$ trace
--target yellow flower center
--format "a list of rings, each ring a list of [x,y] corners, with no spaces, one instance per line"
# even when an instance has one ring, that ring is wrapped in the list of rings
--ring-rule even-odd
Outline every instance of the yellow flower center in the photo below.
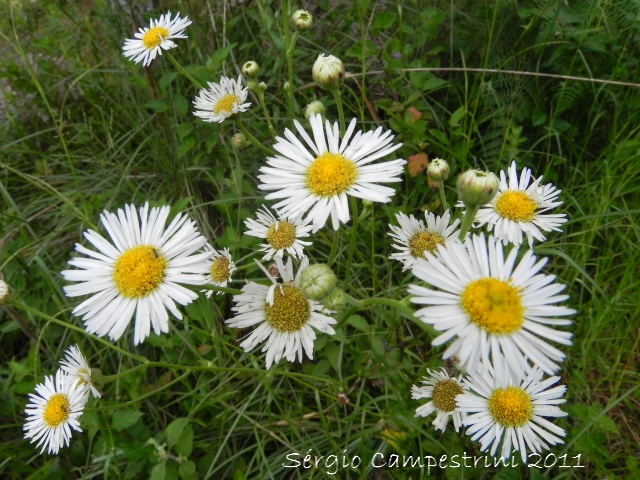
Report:
[[[421,231],[410,237],[408,244],[411,254],[415,258],[425,258],[425,251],[429,251],[431,253],[435,253],[439,244],[445,245],[444,237],[437,233]]]
[[[354,184],[358,176],[358,169],[354,162],[346,158],[340,154],[336,154],[327,152],[316,158],[307,171],[306,176],[306,182],[307,186],[312,193],[322,197],[331,197],[342,193]]]
[[[435,386],[432,395],[432,400],[434,405],[439,411],[450,412],[455,411],[456,405],[455,399],[458,394],[462,394],[463,390],[462,388],[455,379],[440,380]]]
[[[296,239],[296,227],[291,223],[284,221],[270,226],[267,232],[266,239],[273,248],[278,250],[287,248],[293,245]]]
[[[267,321],[273,328],[282,332],[294,332],[300,330],[310,318],[311,311],[309,302],[301,293],[297,288],[291,285],[276,286],[274,297],[273,305],[265,304],[266,317]]]
[[[505,427],[517,427],[522,426],[529,422],[533,415],[533,404],[530,396],[526,391],[521,388],[510,386],[504,389],[500,388],[495,389],[488,401],[489,410],[495,421]]]
[[[129,298],[138,298],[145,297],[157,289],[164,278],[168,262],[165,257],[161,255],[157,249],[149,245],[141,245],[132,248],[121,254],[115,263],[114,268],[113,279],[120,294]]]
[[[472,282],[466,287],[461,296],[463,309],[469,314],[472,321],[492,334],[510,334],[520,329],[524,322],[524,310],[521,297],[521,288],[515,287],[508,283],[495,278],[483,278]]]
[[[50,427],[57,427],[69,418],[69,410],[70,406],[68,398],[65,394],[59,393],[52,396],[47,403],[44,412],[43,419],[45,424]]]
[[[212,263],[210,269],[210,273],[211,277],[214,282],[219,284],[228,281],[231,273],[230,270],[230,263],[229,259],[225,256],[218,256]]]
[[[214,113],[218,114],[221,112],[229,113],[229,114],[233,112],[234,107],[240,100],[238,96],[234,94],[227,94],[219,100],[216,104],[214,108]]]
[[[163,27],[158,26],[156,27],[150,28],[146,34],[144,34],[142,41],[144,45],[147,49],[151,49],[159,46],[170,34],[169,30]]]
[[[538,205],[527,192],[516,190],[506,190],[494,204],[496,210],[502,217],[519,222],[528,222],[534,219],[535,215],[535,211]]]

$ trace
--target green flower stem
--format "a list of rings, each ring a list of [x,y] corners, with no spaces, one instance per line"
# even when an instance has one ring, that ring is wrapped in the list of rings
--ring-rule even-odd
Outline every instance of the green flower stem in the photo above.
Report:
[[[199,89],[205,88],[176,60],[170,52],[166,51],[164,53],[177,70],[195,85]]]
[[[415,319],[414,311],[411,308],[400,301],[392,299],[384,298],[369,298],[361,300],[350,299],[350,302],[355,301],[354,305],[359,309],[382,305],[397,309],[403,312],[407,317]]]
[[[284,35],[284,41],[285,53],[287,64],[289,88],[286,90],[287,100],[287,109],[288,113],[291,118],[295,118],[295,110],[293,94],[293,63],[292,56],[293,48],[297,39],[297,33],[296,31],[291,39],[290,36],[290,0],[285,0],[281,2],[282,16]]]
[[[217,292],[227,293],[231,294],[236,295],[242,294],[242,290],[229,287],[221,287],[209,284],[204,284],[206,285],[198,285],[199,289],[205,289]]]
[[[249,141],[255,146],[259,148],[269,155],[275,155],[275,152],[269,148],[263,145],[254,135],[250,133],[246,127],[240,119],[236,118],[236,122],[235,122],[238,127]]]
[[[46,314],[38,310],[18,302],[14,301],[10,303],[15,307],[30,313],[43,319],[56,324],[83,334],[95,340],[109,348],[131,358],[146,364],[150,363],[148,359],[142,356],[134,354],[118,347],[112,343],[104,339],[89,333],[81,327],[68,323]]]
[[[459,238],[462,241],[471,227],[478,211],[479,206],[466,206],[466,210],[465,215],[462,222]]]
[[[340,137],[344,136],[345,132],[345,119],[342,101],[341,98],[341,93],[339,88],[335,88],[337,89],[333,89],[333,93],[336,104],[338,111],[340,126]]]
[[[356,197],[350,196],[350,203],[351,215],[353,219],[351,230],[351,235],[346,268],[344,282],[345,285],[349,285],[350,276],[351,272],[351,266],[353,258],[354,253],[356,249],[357,237],[358,218],[357,211],[357,201]]]
[[[271,134],[274,139],[276,134],[271,119],[269,112],[264,99],[264,90],[260,88],[257,88],[257,95],[264,115],[268,125],[269,130]]]
[[[442,206],[445,211],[449,208],[446,199],[444,189],[444,184],[441,180],[441,182],[438,182],[439,194]]]

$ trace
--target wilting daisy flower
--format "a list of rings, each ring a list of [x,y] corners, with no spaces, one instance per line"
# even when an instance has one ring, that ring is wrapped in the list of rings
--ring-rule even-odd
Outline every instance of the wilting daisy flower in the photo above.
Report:
[[[236,266],[232,259],[228,248],[224,248],[220,251],[213,249],[208,243],[204,248],[209,252],[210,256],[205,266],[207,273],[206,278],[207,282],[219,287],[226,287],[231,280],[232,275],[236,270]],[[212,290],[203,290],[203,291],[209,299],[214,291]],[[219,291],[215,294],[222,294],[223,292]]]
[[[340,223],[346,223],[350,218],[349,214],[348,195],[376,202],[388,202],[395,192],[393,188],[382,186],[377,183],[399,182],[405,160],[400,159],[376,164],[371,163],[393,152],[403,144],[391,145],[393,137],[390,130],[384,133],[382,127],[364,134],[359,131],[353,136],[357,119],[351,121],[343,138],[340,141],[338,123],[331,124],[327,121],[324,126],[320,115],[310,116],[313,140],[298,121],[293,121],[306,146],[288,129],[284,130],[286,139],[278,137],[274,149],[281,155],[268,158],[268,167],[261,167],[259,178],[262,182],[260,189],[274,192],[266,195],[266,199],[284,199],[273,206],[281,215],[290,216],[307,213],[307,219],[311,219],[314,233],[324,226],[330,215],[333,227],[336,231]]]
[[[71,437],[71,428],[82,433],[78,419],[82,415],[84,407],[88,398],[88,391],[86,385],[81,385],[73,378],[65,374],[62,370],[58,370],[55,376],[45,376],[45,384],[39,384],[35,386],[36,394],[29,394],[30,403],[26,405],[25,412],[27,416],[24,428],[24,438],[31,439],[31,443],[37,442],[37,448],[42,447],[41,454],[47,449],[49,453],[57,454],[60,448],[68,445]]]
[[[568,295],[558,295],[566,286],[554,282],[556,276],[539,273],[548,259],[537,261],[531,250],[526,251],[516,266],[518,248],[513,248],[505,260],[501,243],[492,237],[486,240],[483,234],[467,237],[464,243],[452,242],[438,249],[437,255],[426,252],[427,261],[418,258],[412,272],[420,279],[437,288],[432,289],[414,285],[409,286],[409,293],[413,295],[412,302],[428,306],[417,311],[416,316],[443,333],[432,342],[435,347],[455,338],[443,355],[445,359],[457,354],[463,369],[473,371],[481,360],[488,361],[491,353],[494,358],[503,352],[513,369],[529,371],[528,359],[539,366],[550,375],[561,367],[555,362],[564,360],[565,354],[549,344],[549,340],[565,345],[571,345],[571,334],[551,327],[570,324],[571,320],[559,318],[576,313],[573,309],[553,304],[567,300]]]
[[[77,383],[86,386],[92,393],[95,398],[100,398],[101,396],[99,392],[94,385],[91,378],[91,370],[85,358],[80,351],[78,346],[74,344],[65,351],[65,358],[60,363],[62,371],[69,375],[72,379],[76,379]]]
[[[504,171],[500,171],[500,189],[491,202],[479,209],[476,218],[479,228],[486,224],[488,231],[494,231],[495,236],[505,244],[511,243],[517,246],[523,243],[523,234],[526,235],[530,248],[533,244],[534,240],[543,241],[545,237],[542,231],[548,232],[553,230],[560,231],[560,226],[567,221],[566,214],[554,214],[544,213],[564,203],[556,200],[561,192],[553,184],[540,185],[543,176],[533,180],[530,169],[524,168],[519,179],[516,168],[515,160],[509,168],[506,175]]]
[[[417,219],[411,214],[408,218],[402,211],[395,215],[400,226],[389,225],[392,232],[388,234],[397,241],[391,246],[400,251],[390,255],[390,259],[397,260],[404,264],[403,271],[412,268],[418,258],[425,259],[425,251],[435,254],[439,245],[444,245],[449,241],[456,241],[458,233],[456,229],[461,221],[457,219],[449,226],[450,213],[447,209],[441,217],[429,212],[425,212],[427,227],[422,220]]]
[[[461,381],[461,377],[452,377],[443,369],[439,372],[434,370],[426,369],[430,377],[424,377],[421,387],[414,385],[412,387],[412,399],[430,399],[429,402],[417,408],[415,416],[426,417],[430,415],[434,412],[437,412],[436,417],[432,423],[436,430],[446,431],[445,430],[450,417],[453,421],[456,433],[462,425],[464,415],[457,407],[456,400],[464,391]]]
[[[207,82],[209,88],[201,90],[193,103],[196,109],[194,115],[200,117],[206,122],[215,122],[220,123],[233,114],[244,112],[250,107],[251,103],[243,103],[247,99],[248,89],[242,87],[241,76],[236,80],[222,76],[219,84],[211,82]]]
[[[505,459],[510,457],[513,449],[520,452],[522,459],[526,464],[529,453],[548,450],[550,445],[562,444],[566,432],[543,417],[562,417],[568,415],[556,406],[565,402],[564,395],[567,388],[563,385],[551,387],[559,381],[561,377],[555,376],[542,381],[542,371],[536,367],[527,374],[521,372],[517,374],[507,367],[508,358],[502,358],[494,365],[485,363],[473,374],[465,378],[466,392],[456,398],[459,409],[469,415],[463,420],[463,424],[468,427],[465,433],[481,443],[481,450],[485,451],[491,446],[490,453],[493,457],[502,442],[500,456]]]
[[[240,345],[247,353],[266,340],[261,352],[266,352],[266,368],[268,369],[284,357],[290,362],[294,362],[297,354],[298,361],[302,361],[304,352],[311,360],[313,356],[313,346],[316,335],[313,329],[331,335],[336,333],[331,326],[336,320],[321,313],[323,309],[322,305],[305,297],[299,288],[300,275],[308,265],[308,258],[304,257],[296,276],[294,277],[291,256],[285,266],[281,257],[274,257],[280,275],[284,283],[278,283],[274,277],[260,265],[273,284],[267,287],[250,281],[242,289],[243,293],[232,297],[236,305],[232,310],[237,314],[224,322],[232,328],[245,328],[258,325],[256,329],[243,340]]]
[[[169,12],[165,15],[161,15],[159,20],[151,20],[150,27],[140,28],[134,39],[126,39],[123,49],[123,55],[137,63],[142,61],[144,66],[148,66],[155,57],[162,54],[162,49],[167,50],[178,46],[170,39],[177,38],[188,38],[184,33],[184,29],[192,23],[187,17],[181,19],[178,13],[172,21],[171,17],[171,13]]]
[[[266,239],[268,243],[260,245],[260,251],[266,252],[262,260],[269,260],[276,256],[283,256],[285,252],[294,257],[302,257],[304,247],[313,244],[298,238],[308,237],[312,228],[307,221],[303,222],[300,216],[294,217],[289,217],[279,216],[278,221],[268,208],[263,206],[262,210],[258,210],[256,214],[258,220],[250,219],[245,220],[245,225],[249,230],[244,234],[256,237]]]
[[[183,318],[175,304],[187,305],[197,298],[197,294],[179,284],[202,285],[205,281],[205,261],[210,252],[195,253],[208,242],[199,232],[194,222],[183,214],[177,215],[166,229],[165,224],[170,210],[168,206],[150,209],[147,202],[137,213],[134,204],[118,210],[117,215],[106,211],[101,216],[101,221],[111,238],[112,243],[91,229],[84,233],[85,238],[96,248],[97,252],[76,244],[76,251],[92,258],[76,257],[68,263],[79,270],[66,270],[61,273],[67,281],[81,283],[64,287],[67,296],[92,295],[75,308],[72,313],[82,317],[88,332],[101,336],[107,335],[113,340],[119,340],[135,313],[134,344],[139,344],[149,335],[151,325],[156,334],[169,332],[167,309],[178,319]]]

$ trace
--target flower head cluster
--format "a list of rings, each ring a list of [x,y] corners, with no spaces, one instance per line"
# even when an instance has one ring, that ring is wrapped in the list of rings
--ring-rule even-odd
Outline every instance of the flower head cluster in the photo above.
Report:
[[[224,248],[220,251],[216,250],[208,244],[204,247],[210,254],[210,256],[205,263],[207,272],[206,277],[208,283],[218,287],[227,287],[228,284],[237,268],[231,256],[228,248]],[[208,298],[212,295],[213,291],[211,290],[203,290]],[[216,294],[224,292],[218,291]]]
[[[418,386],[414,385],[412,388],[412,399],[429,399],[429,402],[417,408],[415,416],[426,417],[437,411],[436,417],[433,422],[435,429],[445,431],[449,419],[453,420],[455,431],[459,431],[465,416],[460,410],[457,405],[457,398],[466,391],[462,383],[461,377],[451,377],[443,368],[440,372],[427,369],[429,377],[424,377],[422,382],[423,386]]]
[[[92,380],[92,374],[86,360],[76,345],[72,345],[65,351],[65,358],[61,363],[61,367],[54,376],[46,376],[43,384],[35,385],[36,394],[29,394],[29,403],[25,407],[26,421],[23,429],[25,439],[31,439],[31,443],[37,442],[37,448],[41,447],[41,454],[46,450],[52,454],[57,454],[61,448],[68,445],[71,437],[71,429],[81,432],[79,421],[91,391],[95,397],[101,397]]]
[[[232,310],[237,314],[224,322],[232,328],[245,328],[258,325],[239,345],[247,352],[252,351],[257,345],[266,342],[261,352],[266,352],[266,368],[268,369],[284,357],[290,362],[302,361],[304,354],[313,359],[313,347],[316,336],[314,329],[332,336],[335,332],[331,325],[335,324],[336,320],[326,315],[322,306],[317,302],[306,298],[299,287],[301,273],[308,267],[308,257],[303,257],[301,264],[295,277],[293,271],[292,258],[285,264],[281,257],[275,256],[275,262],[283,283],[277,282],[275,277],[259,264],[260,268],[266,273],[272,284],[268,286],[249,281],[242,289],[242,293],[232,298],[236,305]]]
[[[242,78],[240,75],[237,80],[222,76],[219,83],[207,82],[209,88],[201,90],[193,103],[196,110],[193,115],[200,117],[204,122],[215,122],[220,123],[234,114],[246,111],[251,105],[251,103],[245,103],[248,95],[248,89],[242,86]]]

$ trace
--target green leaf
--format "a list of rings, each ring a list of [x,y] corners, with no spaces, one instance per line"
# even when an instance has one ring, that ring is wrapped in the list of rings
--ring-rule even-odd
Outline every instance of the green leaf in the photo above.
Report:
[[[370,326],[366,320],[362,316],[358,315],[353,315],[348,318],[347,323],[353,327],[357,330],[366,333],[370,331]]]
[[[160,113],[165,111],[169,109],[169,104],[165,101],[161,99],[155,99],[148,102],[144,105],[144,107],[152,110],[157,113]]]
[[[330,363],[333,369],[337,372],[339,371],[340,357],[340,346],[333,344],[327,346],[323,351],[327,359]]]
[[[196,464],[192,461],[187,461],[180,464],[179,469],[179,473],[181,478],[189,479],[194,477],[196,473]]]
[[[166,469],[165,466],[165,461],[154,466],[151,471],[150,476],[150,480],[164,480],[165,478]]]
[[[166,430],[167,440],[169,447],[172,447],[177,444],[180,438],[183,433],[189,422],[189,418],[178,418],[167,426]]]
[[[120,410],[115,412],[112,416],[112,428],[117,431],[121,431],[126,429],[132,426],[142,417],[142,413],[138,411],[134,410]]]
[[[394,23],[396,19],[397,15],[393,13],[384,12],[377,15],[373,26],[377,29],[385,29],[391,27]]]
[[[177,114],[181,116],[185,116],[188,112],[189,108],[189,104],[186,98],[180,94],[176,94],[173,99],[173,106]]]
[[[461,119],[462,119],[466,112],[466,108],[463,106],[461,106],[452,114],[450,118],[449,123],[451,127],[455,127],[459,125]]]
[[[236,44],[234,43],[221,48],[215,51],[210,57],[206,63],[207,68],[214,70],[219,70],[223,62],[227,57]]]
[[[185,428],[180,436],[178,443],[174,447],[175,452],[186,457],[188,457],[192,453],[194,433],[193,429],[190,425]]]

